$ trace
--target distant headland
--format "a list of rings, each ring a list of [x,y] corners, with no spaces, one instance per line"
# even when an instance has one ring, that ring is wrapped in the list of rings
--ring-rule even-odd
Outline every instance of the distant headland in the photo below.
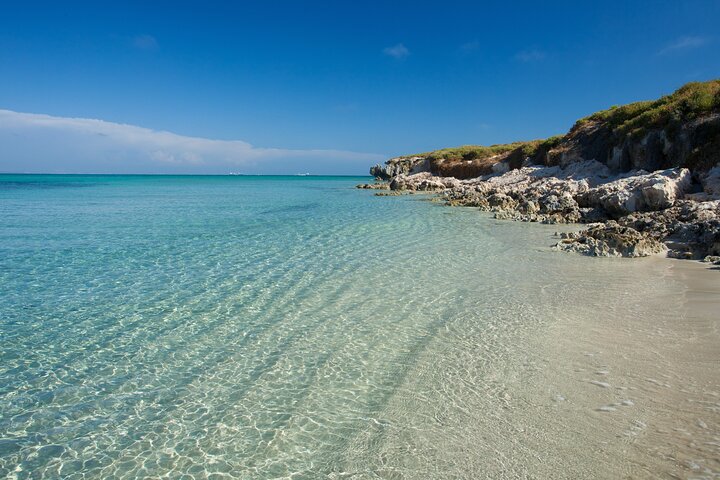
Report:
[[[419,191],[439,192],[447,205],[476,207],[494,213],[496,218],[548,223],[586,223],[588,228],[578,233],[564,234],[554,248],[591,255],[637,257],[663,253],[676,258],[698,259],[720,264],[720,80],[687,83],[673,93],[656,100],[633,103],[598,112],[577,121],[567,134],[546,139],[489,146],[464,146],[393,158],[370,169],[370,173],[382,182],[358,187],[392,190],[376,194],[385,195]]]

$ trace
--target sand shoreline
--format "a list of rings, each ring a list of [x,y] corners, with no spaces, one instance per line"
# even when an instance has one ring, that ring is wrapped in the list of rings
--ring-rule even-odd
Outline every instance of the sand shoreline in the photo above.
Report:
[[[461,310],[452,316],[417,361],[382,416],[392,425],[383,435],[374,467],[390,476],[423,472],[430,478],[608,478],[717,478],[720,472],[720,361],[720,281],[712,265],[656,256],[635,259],[593,258],[551,250],[552,231],[573,231],[579,224],[533,225],[496,219],[489,213],[478,213],[436,206],[479,226],[505,245],[508,263],[491,291],[471,292],[473,300],[464,299]],[[376,440],[370,431],[350,449],[360,451]],[[346,471],[363,464],[360,459],[350,460]],[[472,270],[474,261],[463,267]]]
[[[703,264],[652,256],[634,267],[655,273],[665,272],[657,281],[673,284],[678,293],[671,301],[674,305],[663,305],[663,299],[653,294],[625,316],[611,315],[597,309],[586,314],[568,315],[550,326],[536,347],[547,362],[542,383],[549,390],[557,390],[553,406],[572,419],[573,426],[587,442],[586,447],[596,451],[589,456],[604,459],[596,478],[717,478],[720,472],[720,378],[717,368],[720,363],[720,285],[715,272]],[[676,310],[671,316],[654,316],[662,307]]]

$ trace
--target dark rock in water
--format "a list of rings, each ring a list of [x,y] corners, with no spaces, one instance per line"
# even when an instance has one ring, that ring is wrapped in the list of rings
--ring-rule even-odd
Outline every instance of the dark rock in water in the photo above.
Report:
[[[390,188],[390,185],[387,183],[375,183],[371,184],[362,184],[356,185],[356,188],[361,189],[375,189],[386,190]]]
[[[409,191],[389,191],[387,192],[378,192],[373,195],[378,196],[398,196],[406,194],[411,194],[415,192]]]

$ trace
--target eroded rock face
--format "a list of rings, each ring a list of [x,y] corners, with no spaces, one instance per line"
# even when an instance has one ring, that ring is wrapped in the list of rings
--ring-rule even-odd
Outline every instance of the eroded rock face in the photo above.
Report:
[[[669,255],[678,258],[701,259],[709,255],[720,255],[720,200],[701,202],[684,200],[676,202],[675,206],[662,211],[638,213],[632,214],[618,220],[619,225],[631,227],[644,234],[665,243],[670,249]]]
[[[630,227],[622,226],[616,222],[612,221],[605,224],[598,224],[578,233],[565,234],[560,242],[553,247],[559,250],[570,251],[592,256],[613,257],[644,257],[661,253],[668,249],[663,244],[650,236],[645,235]]]
[[[392,193],[437,192],[448,205],[474,207],[494,214],[495,218],[548,223],[585,223],[594,225],[578,234],[564,238],[556,246],[557,250],[571,251],[594,256],[615,256],[640,257],[664,252],[673,257],[701,259],[708,256],[720,256],[720,165],[700,177],[701,186],[692,184],[692,175],[688,169],[678,168],[648,172],[640,170],[613,176],[607,166],[594,161],[572,161],[565,167],[558,165],[550,167],[528,166],[508,171],[465,180],[436,176],[429,172],[394,175],[388,186]],[[370,184],[361,188],[387,188]]]
[[[390,183],[390,190],[397,190],[426,191],[432,192],[442,191],[450,188],[454,188],[460,185],[460,181],[451,177],[438,177],[434,176],[428,172],[424,172],[411,175],[405,175],[403,174],[395,176]]]
[[[670,249],[668,255],[684,258],[701,258],[720,255],[720,216],[717,205],[720,193],[720,79],[707,82],[693,82],[653,102],[641,102],[609,109],[578,120],[566,134],[541,140],[486,146],[469,145],[391,159],[370,169],[376,177],[389,180],[392,192],[438,191],[449,205],[474,207],[494,214],[496,218],[549,223],[580,222],[584,223],[607,222],[583,232],[578,238],[566,238],[558,248],[596,255],[640,256],[655,253],[662,242]]]
[[[394,177],[400,175],[410,175],[418,173],[430,171],[430,164],[427,158],[417,156],[412,157],[399,157],[388,160],[385,164],[377,164],[370,168],[370,174],[381,180],[390,180]]]
[[[699,259],[720,255],[720,201],[700,202],[680,200],[673,207],[659,211],[634,213],[613,221],[595,226],[578,234],[567,235],[556,245],[557,249],[571,251],[596,256],[626,256],[631,257],[651,255],[663,251],[658,249],[658,244],[667,250],[668,256],[687,259]]]
[[[700,181],[703,188],[703,192],[706,196],[705,200],[715,200],[720,199],[720,163],[706,173],[700,176]]]
[[[648,171],[685,167],[698,171],[706,171],[720,159],[720,150],[717,145],[720,128],[720,112],[709,112],[696,118],[670,128],[647,129],[641,136],[619,136],[614,134],[610,125],[600,120],[592,120],[576,124],[568,133],[558,147],[553,151],[548,152],[543,163],[547,165],[557,165],[566,166],[582,160],[595,160],[605,165],[614,173],[619,173],[642,169]]]
[[[491,209],[498,211],[514,210],[517,206],[517,201],[508,195],[504,193],[494,193],[487,197],[487,201]]]
[[[581,208],[576,200],[577,196],[588,191],[591,186],[607,178],[607,169],[596,162],[586,162],[582,164],[574,164],[573,168],[563,169],[559,167],[526,167],[508,172],[504,174],[463,181],[443,194],[449,205],[479,207],[481,210],[495,212],[497,218],[501,218],[548,223],[565,223],[582,221],[586,216],[594,221],[607,218],[594,208]]]
[[[690,171],[686,169],[671,169],[650,173],[640,171],[590,189],[578,197],[578,202],[585,207],[598,207],[603,209],[616,219],[637,211],[653,211],[669,208],[690,189],[692,182]]]

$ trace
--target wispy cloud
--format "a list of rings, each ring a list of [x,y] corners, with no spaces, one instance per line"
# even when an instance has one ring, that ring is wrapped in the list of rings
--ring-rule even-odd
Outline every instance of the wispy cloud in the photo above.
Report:
[[[243,141],[218,140],[180,135],[165,131],[157,131],[137,126],[84,118],[57,117],[41,114],[20,113],[8,110],[0,110],[0,142],[3,146],[4,155],[0,156],[0,171],[47,172],[147,173],[179,172],[184,173],[226,173],[230,170],[240,170],[249,173],[295,173],[308,171],[314,173],[365,173],[369,165],[383,159],[383,155],[324,149],[306,149],[259,148]]]
[[[147,50],[153,50],[159,47],[157,40],[153,36],[146,34],[142,34],[134,37],[132,42],[135,47],[140,49]]]
[[[383,53],[396,59],[402,59],[406,57],[410,54],[409,50],[401,43],[399,43],[393,46],[384,48]]]
[[[530,49],[519,52],[515,55],[515,59],[521,62],[526,63],[537,62],[541,61],[545,59],[547,55],[546,53],[540,50],[536,49]]]
[[[708,43],[709,39],[705,37],[695,36],[683,36],[670,43],[656,53],[659,55],[664,55],[676,52],[684,51],[702,47]]]

